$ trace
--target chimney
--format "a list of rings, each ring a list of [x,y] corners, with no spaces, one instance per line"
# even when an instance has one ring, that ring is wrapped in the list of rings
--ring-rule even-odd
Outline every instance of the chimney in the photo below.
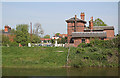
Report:
[[[89,22],[89,27],[92,31],[93,29],[93,16],[92,16],[90,21]]]
[[[77,15],[75,15],[75,21],[74,28],[74,32],[76,32],[76,28],[77,20],[76,22],[77,18]]]
[[[81,20],[84,20],[85,15],[83,11],[83,14],[81,11],[81,15],[79,16],[81,16]]]
[[[75,15],[75,22],[77,18],[77,15]]]
[[[8,32],[9,26],[5,26],[4,32]]]

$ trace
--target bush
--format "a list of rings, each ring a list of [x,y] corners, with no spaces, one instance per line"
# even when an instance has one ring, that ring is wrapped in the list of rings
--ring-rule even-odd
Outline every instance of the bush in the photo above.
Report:
[[[78,59],[73,59],[71,63],[71,66],[78,68],[78,67],[85,66],[85,64],[80,58]]]
[[[79,47],[86,48],[84,47],[89,47],[93,46],[89,43],[81,43],[77,46]]]
[[[90,47],[88,50],[91,52],[99,51],[98,50],[98,48],[94,47]]]
[[[19,43],[14,42],[10,42],[10,44],[8,45],[13,46],[19,46]]]
[[[89,56],[84,56],[84,59],[89,59]]]
[[[84,53],[85,51],[85,49],[83,48],[77,48],[76,53]]]

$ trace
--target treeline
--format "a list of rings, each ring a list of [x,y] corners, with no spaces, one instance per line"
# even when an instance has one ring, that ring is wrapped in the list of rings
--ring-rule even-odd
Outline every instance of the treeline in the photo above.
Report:
[[[30,43],[40,43],[41,42],[40,37],[41,39],[41,34],[42,36],[44,31],[41,29],[41,25],[37,23],[38,24],[34,24],[36,25],[34,29],[33,27],[32,38],[31,35],[29,32],[29,25],[25,24],[21,24],[16,26],[16,30],[14,29],[12,29],[9,33],[9,35],[3,34],[2,37],[2,45],[5,46],[19,46],[20,43],[22,46],[27,46],[29,42]],[[63,38],[61,38],[57,40],[58,42],[58,44],[63,43],[64,45],[67,41],[67,37]],[[56,42],[54,41],[56,40],[52,39],[49,41],[54,44]],[[50,38],[50,35],[46,35],[42,38]]]
[[[29,42],[30,43],[35,43],[40,42],[40,37],[38,35],[34,34],[32,34],[32,39],[31,39],[29,31],[28,33],[29,30],[28,29],[29,25],[25,24],[20,24],[22,25],[17,25],[16,28],[16,30],[12,29],[9,34],[11,35],[7,35],[3,34],[2,37],[2,45],[5,46],[18,46],[19,44],[19,43],[23,46],[27,46]],[[10,40],[11,39],[13,40]]]

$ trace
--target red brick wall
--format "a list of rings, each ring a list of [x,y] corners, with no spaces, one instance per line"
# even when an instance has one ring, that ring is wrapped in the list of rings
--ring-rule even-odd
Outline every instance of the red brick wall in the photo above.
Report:
[[[74,46],[77,47],[81,42],[81,38],[75,38],[74,41]]]
[[[103,30],[106,31],[107,35],[107,38],[104,40],[109,40],[110,38],[114,38],[114,30]]]
[[[69,44],[71,37],[72,39],[72,32],[74,32],[74,23],[67,23],[67,32],[68,38],[68,42]],[[76,25],[76,32],[84,32],[84,23],[78,22]]]
[[[78,22],[76,26],[78,26],[76,28],[76,32],[84,32],[84,23]]]
[[[72,32],[74,32],[74,27],[71,26],[74,26],[74,23],[67,23],[67,32],[68,38],[68,42],[69,44],[71,38],[72,38],[71,34],[72,36]]]
[[[74,41],[74,46],[77,47],[81,42],[82,44],[82,38],[75,38]],[[90,43],[90,38],[83,38],[85,39],[85,43]]]

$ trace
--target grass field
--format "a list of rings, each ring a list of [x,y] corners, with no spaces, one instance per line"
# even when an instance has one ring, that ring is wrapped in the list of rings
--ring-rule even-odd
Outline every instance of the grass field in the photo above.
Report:
[[[67,52],[67,48],[59,47],[60,48],[54,47],[29,47],[31,48],[27,47],[2,47],[2,61],[3,67],[55,67],[64,66],[66,63]]]

